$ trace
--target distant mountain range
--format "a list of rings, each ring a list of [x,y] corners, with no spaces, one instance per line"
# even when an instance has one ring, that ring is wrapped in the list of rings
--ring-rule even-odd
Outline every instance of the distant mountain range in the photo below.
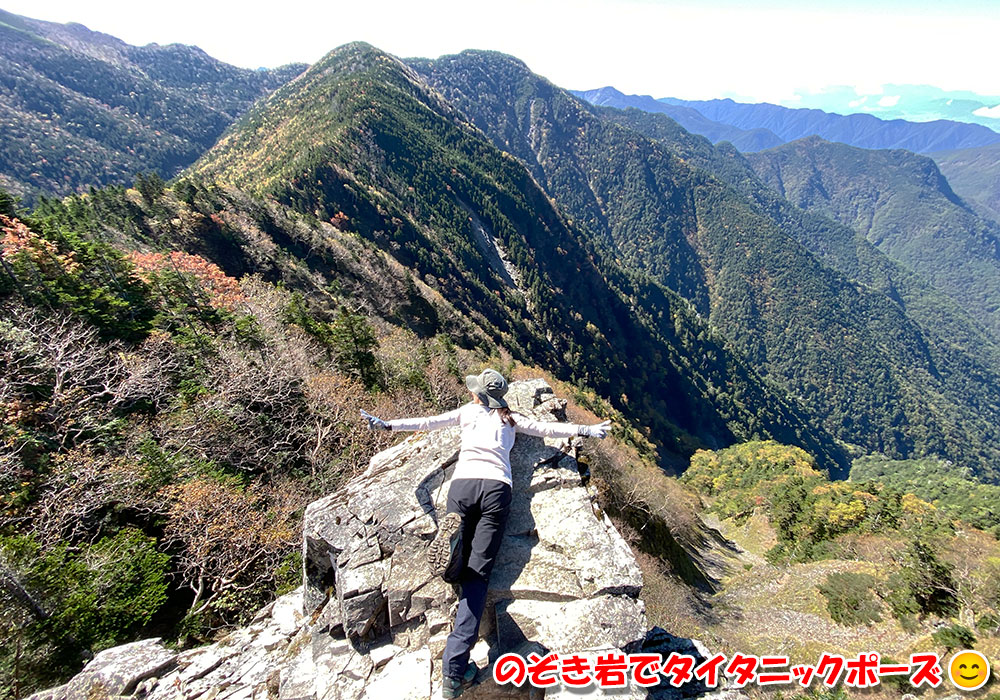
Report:
[[[597,106],[605,106],[621,109],[634,108],[649,112],[665,114],[689,131],[706,137],[714,143],[729,141],[740,151],[749,152],[761,150],[779,145],[786,142],[767,128],[744,129],[729,124],[711,120],[694,108],[668,103],[648,96],[626,95],[611,86],[593,90],[569,92]]]
[[[903,119],[914,122],[924,122],[942,119],[978,124],[1000,131],[1000,95],[984,95],[965,90],[947,90],[927,85],[897,84],[883,84],[876,90],[863,90],[850,86],[829,86],[817,91],[797,90],[793,97],[779,102],[782,106],[796,108],[811,108],[844,115],[859,113],[871,114],[883,119]]]
[[[156,172],[168,178],[192,162],[216,141],[227,126],[257,99],[303,71],[305,65],[291,65],[271,70],[250,70],[232,66],[210,57],[199,48],[178,44],[137,47],[77,24],[59,24],[27,18],[0,10],[0,175],[0,187],[29,199],[40,193],[66,195],[86,187],[130,181],[136,172]]]
[[[978,147],[1000,143],[1000,133],[981,125],[945,120],[925,122],[911,122],[899,119],[884,120],[869,114],[835,114],[815,109],[795,109],[767,103],[749,104],[726,99],[691,101],[668,98],[656,100],[648,96],[625,95],[613,88],[603,89],[573,92],[594,104],[624,109],[629,107],[668,114],[690,131],[705,136],[714,142],[729,140],[743,152],[760,150],[815,134],[826,140],[869,149],[900,148],[920,153]],[[677,108],[685,108],[694,112],[678,112]]]

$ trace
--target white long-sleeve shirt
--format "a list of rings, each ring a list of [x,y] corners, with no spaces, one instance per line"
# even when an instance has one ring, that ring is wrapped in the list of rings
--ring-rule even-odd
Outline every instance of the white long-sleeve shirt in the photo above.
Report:
[[[515,432],[542,437],[570,437],[578,435],[580,425],[569,423],[535,421],[521,414],[513,414],[516,426],[511,426],[501,420],[498,412],[476,403],[469,403],[459,408],[436,416],[396,419],[386,421],[393,431],[425,431],[456,425],[461,425],[461,447],[453,479],[472,478],[496,479],[511,484],[510,452],[515,440]]]

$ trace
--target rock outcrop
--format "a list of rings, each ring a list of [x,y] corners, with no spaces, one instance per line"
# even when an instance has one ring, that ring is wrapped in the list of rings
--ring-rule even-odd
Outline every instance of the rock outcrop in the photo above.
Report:
[[[314,636],[317,659],[345,638],[359,648],[382,641],[393,647],[394,658],[420,665],[425,695],[441,677],[437,664],[454,616],[455,589],[430,573],[423,554],[445,509],[450,479],[459,448],[458,427],[415,436],[376,456],[367,471],[344,489],[310,505],[304,521],[304,614],[318,613],[318,627],[324,636]],[[606,516],[598,516],[580,473],[571,439],[552,440],[519,435],[511,454],[514,494],[509,521],[493,575],[481,632],[486,642],[478,653],[480,666],[501,653],[532,642],[555,652],[597,648],[622,648],[641,643],[647,631],[643,605],[637,598],[642,585],[641,573],[629,549]],[[513,409],[543,420],[564,419],[565,402],[553,396],[550,387],[538,380],[513,384],[507,398]]]
[[[437,697],[441,683],[440,658],[457,604],[456,589],[430,574],[424,555],[445,507],[451,475],[460,447],[457,427],[415,435],[374,457],[368,469],[344,488],[311,504],[306,512],[303,536],[303,586],[262,609],[250,625],[211,645],[175,654],[152,639],[104,651],[67,685],[37,694],[35,698],[122,696],[219,700],[274,697],[283,700],[345,700]],[[648,628],[640,594],[643,578],[632,553],[607,516],[597,508],[576,459],[576,439],[551,440],[519,435],[511,454],[514,498],[473,659],[480,666],[479,683],[465,692],[467,698],[543,697],[541,689],[494,685],[488,665],[504,652],[580,652],[591,656],[611,650],[677,652],[703,657],[707,651],[694,642]],[[512,383],[508,399],[513,409],[541,420],[564,420],[564,404],[542,380]],[[652,689],[652,697],[694,696],[705,689],[692,686]],[[647,697],[647,690],[635,687],[612,693],[590,688],[592,696]],[[544,690],[544,697],[576,697],[580,694],[558,686]]]

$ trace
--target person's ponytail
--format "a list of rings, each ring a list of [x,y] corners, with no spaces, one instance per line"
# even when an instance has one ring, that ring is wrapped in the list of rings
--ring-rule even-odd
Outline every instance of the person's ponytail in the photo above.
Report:
[[[510,407],[502,407],[496,409],[503,423],[506,423],[512,426],[516,425],[515,421],[512,414]]]

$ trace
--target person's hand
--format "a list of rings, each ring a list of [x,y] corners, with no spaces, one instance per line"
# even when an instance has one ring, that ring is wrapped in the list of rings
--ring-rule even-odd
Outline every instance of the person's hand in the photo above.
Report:
[[[580,426],[578,433],[580,436],[587,437],[605,438],[610,430],[611,424],[611,420],[606,420],[601,423],[594,425],[586,425]]]
[[[368,421],[369,428],[373,430],[380,430],[389,431],[391,429],[387,422],[377,417],[372,415],[361,409],[360,412],[363,417]]]

